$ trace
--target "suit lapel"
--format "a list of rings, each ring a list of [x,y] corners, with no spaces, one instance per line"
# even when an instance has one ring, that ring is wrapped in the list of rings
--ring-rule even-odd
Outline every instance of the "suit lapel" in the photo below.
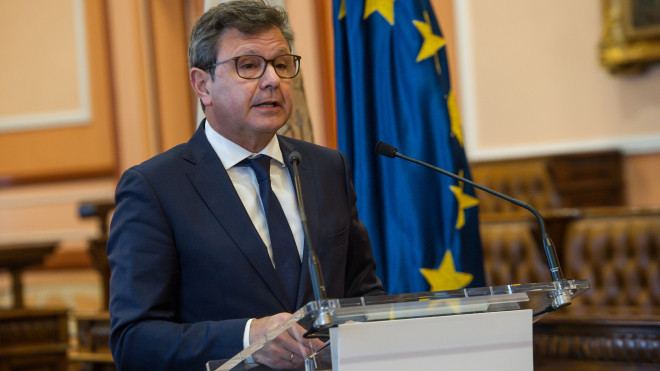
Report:
[[[187,174],[189,179],[201,197],[214,215],[223,230],[227,233],[261,277],[285,309],[290,307],[269,256],[266,247],[248,215],[224,167],[208,141],[204,133],[203,123],[188,143],[182,157],[195,165]]]
[[[293,183],[295,188],[294,170],[288,159],[289,154],[295,150],[300,152],[302,159],[298,167],[300,175],[300,179],[304,206],[307,217],[307,222],[312,241],[312,245],[317,249],[319,245],[319,211],[316,192],[318,188],[314,182],[314,170],[312,158],[298,148],[294,148],[293,144],[285,138],[280,136],[280,146]],[[305,237],[305,248],[303,249],[302,266],[297,298],[296,309],[305,303],[302,302],[304,298],[308,298],[313,296],[308,259],[309,247],[307,239]]]

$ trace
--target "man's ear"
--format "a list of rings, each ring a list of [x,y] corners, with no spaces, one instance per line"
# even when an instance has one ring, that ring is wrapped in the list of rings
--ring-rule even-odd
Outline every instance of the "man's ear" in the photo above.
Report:
[[[204,106],[210,106],[211,104],[210,86],[212,82],[211,75],[207,72],[201,69],[197,68],[192,68],[190,71],[190,81],[193,89],[200,99]]]

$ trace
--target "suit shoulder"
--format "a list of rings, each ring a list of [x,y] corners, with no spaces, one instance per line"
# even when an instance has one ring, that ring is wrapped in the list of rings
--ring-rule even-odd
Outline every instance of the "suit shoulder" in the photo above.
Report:
[[[305,155],[320,156],[326,158],[335,158],[337,159],[345,157],[341,151],[328,147],[323,146],[302,140],[297,139],[283,136],[279,136],[279,140],[289,145],[294,149],[299,151]]]
[[[185,144],[180,144],[166,151],[154,156],[135,166],[131,167],[132,170],[147,174],[155,172],[161,172],[165,170],[171,171],[176,164],[181,161],[185,145]]]

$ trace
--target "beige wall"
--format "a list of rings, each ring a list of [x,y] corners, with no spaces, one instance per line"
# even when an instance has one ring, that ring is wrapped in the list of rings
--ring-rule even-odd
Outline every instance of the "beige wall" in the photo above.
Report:
[[[602,27],[601,2],[562,0],[535,2],[523,0],[499,0],[487,1],[469,0],[457,2],[457,22],[459,54],[459,65],[463,90],[464,123],[470,135],[468,143],[471,156],[480,159],[538,154],[617,148],[633,154],[642,151],[660,151],[660,103],[660,66],[651,68],[646,74],[633,76],[613,75],[599,65],[598,47],[601,40]]]

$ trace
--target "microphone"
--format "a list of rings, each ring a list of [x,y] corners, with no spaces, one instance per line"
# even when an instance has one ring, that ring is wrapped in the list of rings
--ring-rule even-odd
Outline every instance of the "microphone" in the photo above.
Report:
[[[312,243],[311,237],[308,228],[307,220],[303,202],[298,166],[301,161],[301,156],[299,152],[293,150],[288,157],[288,161],[292,165],[294,176],[294,185],[297,196],[297,200],[300,218],[303,229],[304,235],[308,245],[308,264],[315,298],[316,302],[327,298],[327,296],[322,274],[321,266]]]
[[[543,219],[538,211],[528,204],[478,184],[470,180],[427,163],[409,157],[399,153],[397,148],[387,143],[381,141],[376,144],[375,150],[377,153],[390,158],[398,157],[408,161],[413,162],[460,181],[486,192],[506,200],[512,203],[528,210],[537,218],[540,228],[542,243],[552,278],[556,282],[564,279],[557,255],[554,245],[546,231],[545,224]],[[553,310],[571,303],[571,297],[562,291],[557,294],[552,303]]]
[[[288,160],[293,170],[294,176],[294,182],[300,218],[303,229],[304,236],[308,246],[308,265],[315,299],[319,304],[322,309],[318,311],[318,315],[314,320],[313,326],[303,336],[308,338],[315,337],[324,337],[324,331],[332,326],[332,316],[320,301],[327,298],[325,286],[323,279],[321,266],[312,243],[311,236],[309,232],[305,210],[302,195],[302,191],[298,166],[301,161],[301,156],[299,152],[293,151],[288,155]]]

